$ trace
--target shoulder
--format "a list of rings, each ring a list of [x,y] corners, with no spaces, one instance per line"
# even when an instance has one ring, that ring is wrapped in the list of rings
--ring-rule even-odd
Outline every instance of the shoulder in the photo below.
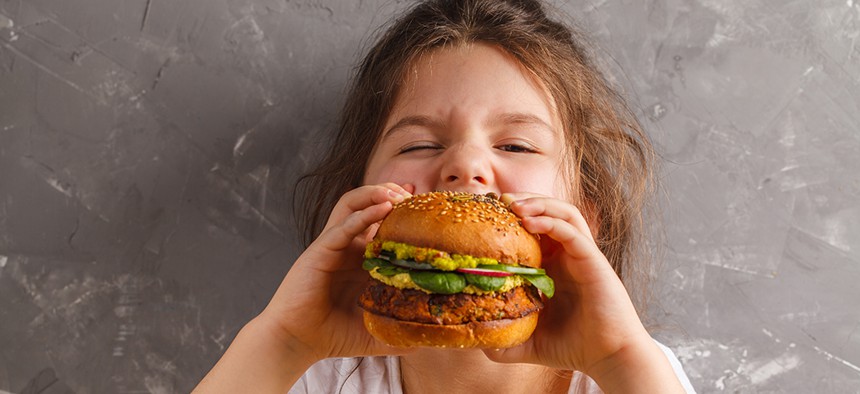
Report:
[[[401,393],[399,363],[397,357],[359,357],[357,358],[337,358],[321,360],[310,367],[288,393],[293,394],[327,392],[350,393]]]

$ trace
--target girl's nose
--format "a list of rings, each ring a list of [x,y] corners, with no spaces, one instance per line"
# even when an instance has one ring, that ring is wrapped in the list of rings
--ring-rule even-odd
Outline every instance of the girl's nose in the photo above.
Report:
[[[450,190],[467,191],[477,193],[489,192],[495,182],[489,157],[489,153],[475,147],[462,146],[464,147],[450,147],[443,158],[443,163],[440,175],[441,189]]]

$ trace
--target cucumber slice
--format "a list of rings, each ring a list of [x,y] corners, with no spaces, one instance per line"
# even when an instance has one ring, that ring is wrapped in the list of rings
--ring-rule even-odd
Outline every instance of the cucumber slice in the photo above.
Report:
[[[428,263],[422,263],[411,260],[392,259],[390,260],[391,264],[402,267],[406,268],[424,270],[432,270],[437,268]]]
[[[516,266],[500,264],[494,265],[479,265],[477,268],[490,270],[503,271],[512,273],[516,274],[533,275],[544,275],[545,271],[544,269]]]
[[[466,274],[478,275],[496,277],[503,277],[512,276],[513,274],[509,272],[496,270],[492,270],[476,268],[460,268],[455,271],[457,271]]]

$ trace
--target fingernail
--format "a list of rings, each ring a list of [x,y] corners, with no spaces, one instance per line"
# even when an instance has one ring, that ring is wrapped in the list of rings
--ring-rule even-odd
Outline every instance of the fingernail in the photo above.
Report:
[[[391,197],[394,201],[399,202],[405,199],[405,196],[393,190],[389,189],[388,192],[389,197]]]

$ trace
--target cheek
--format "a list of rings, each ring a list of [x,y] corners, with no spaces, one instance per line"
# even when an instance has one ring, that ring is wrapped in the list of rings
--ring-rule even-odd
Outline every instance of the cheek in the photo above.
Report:
[[[528,179],[518,178],[512,179],[499,187],[505,192],[509,191],[516,192],[521,192],[532,193],[562,199],[564,193],[558,188],[556,188],[554,182],[544,182],[545,178],[535,179],[535,175],[531,175],[534,179]]]
[[[555,163],[541,163],[531,166],[513,165],[504,170],[504,175],[499,178],[505,181],[499,185],[503,191],[511,191],[535,193],[552,197],[564,200],[568,199],[569,194],[567,189],[568,185],[568,181],[563,178],[563,173]]]
[[[401,163],[394,160],[392,160],[387,163],[366,174],[364,180],[366,184],[378,184],[388,182],[392,182],[401,185],[410,184],[414,185],[419,190],[424,183],[428,172],[426,166],[420,166],[407,163]]]

